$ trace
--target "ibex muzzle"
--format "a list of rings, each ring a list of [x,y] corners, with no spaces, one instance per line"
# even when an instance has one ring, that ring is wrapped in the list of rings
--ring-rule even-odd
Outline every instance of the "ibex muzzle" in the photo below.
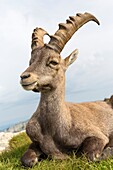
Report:
[[[90,21],[95,21],[99,26],[99,21],[92,15],[88,13],[83,14],[78,14],[74,16],[69,17],[66,24],[59,24],[59,28],[52,37],[50,35],[50,40],[48,44],[44,44],[43,39],[44,35],[49,35],[46,31],[40,28],[35,29],[32,35],[32,49],[30,62],[30,66],[22,73],[21,78],[21,83],[22,87],[26,90],[32,90],[36,92],[41,92],[41,95],[39,105],[36,111],[31,118],[27,124],[26,131],[32,142],[28,149],[24,154],[21,159],[23,165],[30,167],[37,163],[39,158],[44,154],[51,158],[58,159],[64,159],[68,158],[69,151],[73,151],[74,149],[79,148],[79,151],[86,154],[87,158],[93,161],[100,160],[109,156],[112,155],[113,139],[113,97],[104,101],[91,102],[81,103],[73,103],[65,102],[65,72],[70,64],[71,64],[76,60],[78,53],[77,49],[72,52],[69,56],[64,59],[61,58],[60,54],[65,45],[76,31],[82,26],[86,23]]]

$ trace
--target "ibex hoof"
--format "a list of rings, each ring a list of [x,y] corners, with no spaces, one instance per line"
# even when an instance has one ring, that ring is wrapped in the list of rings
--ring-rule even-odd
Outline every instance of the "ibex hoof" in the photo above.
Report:
[[[21,159],[22,165],[26,167],[33,167],[38,161],[37,155],[36,154],[32,149],[28,149],[24,154]]]
[[[90,161],[94,161],[95,162],[100,160],[99,157],[100,159],[100,154],[98,153],[93,153],[95,152],[91,153],[90,153],[86,155],[89,160]]]
[[[104,149],[101,154],[97,154],[99,153],[95,154],[94,153],[92,154],[88,154],[88,158],[92,161],[96,161],[105,160],[112,156],[113,156],[113,147],[108,147]]]

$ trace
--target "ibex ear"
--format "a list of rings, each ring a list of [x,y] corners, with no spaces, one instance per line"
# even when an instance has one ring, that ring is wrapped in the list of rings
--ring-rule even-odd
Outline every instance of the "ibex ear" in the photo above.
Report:
[[[75,49],[69,56],[64,59],[65,60],[65,64],[67,68],[70,64],[71,64],[77,59],[78,53],[78,49]]]

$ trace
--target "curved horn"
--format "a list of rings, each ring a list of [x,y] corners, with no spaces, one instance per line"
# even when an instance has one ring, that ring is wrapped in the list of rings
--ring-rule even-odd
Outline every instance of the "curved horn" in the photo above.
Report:
[[[32,41],[31,46],[32,50],[37,49],[35,48],[42,47],[44,44],[43,39],[44,35],[48,34],[44,29],[40,28],[37,28],[33,30],[32,37]]]
[[[51,38],[48,44],[48,47],[52,48],[58,52],[59,53],[61,52],[65,45],[76,31],[82,26],[86,23],[92,20],[93,21],[94,21],[99,25],[100,25],[99,21],[91,14],[90,13],[86,13],[82,14],[78,13],[78,14],[75,15],[77,16],[70,16],[69,19],[65,20],[68,22],[64,24],[64,23],[59,24],[59,28],[55,33],[55,34],[49,37]]]

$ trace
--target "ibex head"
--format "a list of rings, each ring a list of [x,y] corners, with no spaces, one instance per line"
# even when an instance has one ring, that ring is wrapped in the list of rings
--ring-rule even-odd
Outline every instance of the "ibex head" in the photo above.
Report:
[[[44,44],[43,39],[44,35],[48,34],[46,31],[40,28],[36,28],[33,33],[32,36],[32,43],[31,47],[32,49],[30,63],[28,68],[22,73],[21,78],[21,83],[22,87],[26,90],[32,90],[36,92],[41,92],[53,89],[57,87],[65,78],[64,73],[65,75],[65,71],[69,65],[75,61],[77,57],[78,51],[77,49],[72,52],[69,56],[64,59],[61,58],[60,54],[63,49],[65,45],[76,31],[82,26],[89,21],[95,21],[99,26],[99,21],[92,15],[88,13],[83,13],[85,14],[77,14],[76,16],[72,16],[67,19],[67,23],[65,24],[59,24],[59,28],[55,33],[54,35],[50,36],[50,40],[48,44]]]

